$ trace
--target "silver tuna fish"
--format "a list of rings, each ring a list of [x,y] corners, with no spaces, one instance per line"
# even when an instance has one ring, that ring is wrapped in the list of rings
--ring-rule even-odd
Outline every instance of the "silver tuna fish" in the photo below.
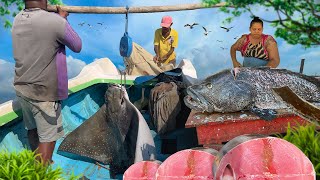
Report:
[[[283,100],[274,94],[272,88],[288,86],[292,91],[307,101],[314,103],[315,102],[320,102],[320,82],[318,79],[298,73],[283,69],[272,69],[266,67],[258,68],[254,68],[244,67],[246,68],[232,69],[227,69],[208,77],[199,84],[188,87],[187,92],[188,95],[184,98],[185,104],[190,108],[198,111],[215,112],[234,112],[243,110],[262,109],[276,109],[289,108]]]

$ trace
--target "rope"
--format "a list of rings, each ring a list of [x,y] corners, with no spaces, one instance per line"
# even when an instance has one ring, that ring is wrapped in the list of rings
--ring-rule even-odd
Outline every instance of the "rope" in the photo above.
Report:
[[[124,70],[122,71],[120,71],[121,79],[120,83],[121,85],[126,84],[126,71]],[[122,80],[123,78],[121,77],[124,77],[124,81]]]
[[[130,7],[126,6],[126,11],[127,9],[126,14],[126,19],[125,32],[128,32],[128,18],[129,8]]]
[[[128,31],[128,18],[129,8],[130,7],[126,6],[126,11],[127,9],[126,14],[126,20],[125,29],[125,33],[129,32]],[[125,67],[124,74],[124,76],[127,69],[125,58],[124,56],[123,58],[123,62]],[[121,74],[121,79],[122,77],[122,72]],[[122,82],[122,79],[121,80]]]

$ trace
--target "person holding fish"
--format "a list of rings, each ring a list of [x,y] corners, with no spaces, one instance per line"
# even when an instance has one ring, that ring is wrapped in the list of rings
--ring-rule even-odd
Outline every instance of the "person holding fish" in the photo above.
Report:
[[[171,16],[165,16],[162,18],[161,25],[162,28],[160,28],[155,31],[154,40],[154,50],[156,55],[155,55],[153,59],[158,65],[158,66],[162,64],[166,65],[171,63],[174,67],[176,64],[176,55],[174,51],[175,49],[178,45],[178,32],[175,30],[171,28],[172,24],[173,24]]]
[[[263,21],[258,17],[254,17],[250,24],[250,34],[245,34],[234,43],[231,47],[230,53],[233,65],[233,67],[242,67],[240,66],[249,67],[254,67],[267,66],[272,68],[276,68],[280,63],[280,59],[277,44],[274,38],[270,35],[263,34]],[[243,65],[237,61],[236,56],[236,51],[240,51],[244,58]]]

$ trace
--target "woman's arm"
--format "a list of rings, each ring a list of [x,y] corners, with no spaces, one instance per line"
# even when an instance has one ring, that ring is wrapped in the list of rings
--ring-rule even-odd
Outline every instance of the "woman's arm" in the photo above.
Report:
[[[236,53],[237,49],[239,51],[241,48],[245,37],[244,35],[240,38],[231,46],[230,51],[230,55],[232,60],[233,66],[234,67],[241,67],[242,65],[237,61],[236,57]]]
[[[280,63],[280,59],[277,45],[276,41],[273,38],[268,41],[267,42],[267,48],[269,59],[269,61],[266,66],[268,66],[272,68],[276,68]]]

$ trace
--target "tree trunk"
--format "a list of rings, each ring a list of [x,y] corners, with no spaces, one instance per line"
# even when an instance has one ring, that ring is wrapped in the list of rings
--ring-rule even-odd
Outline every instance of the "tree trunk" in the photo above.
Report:
[[[215,8],[222,7],[226,5],[226,3],[221,3],[211,6],[204,6],[206,5],[199,3],[201,4],[186,4],[182,5],[160,6],[149,6],[133,7],[129,7],[128,12],[129,13],[150,13],[161,12],[176,11],[191,10],[207,8]],[[127,11],[126,7],[104,7],[82,6],[61,6],[62,9],[70,13],[81,13],[102,14],[125,14]],[[56,5],[48,5],[48,11],[53,12],[57,12],[57,10]],[[229,6],[227,7],[231,7],[233,6]]]

